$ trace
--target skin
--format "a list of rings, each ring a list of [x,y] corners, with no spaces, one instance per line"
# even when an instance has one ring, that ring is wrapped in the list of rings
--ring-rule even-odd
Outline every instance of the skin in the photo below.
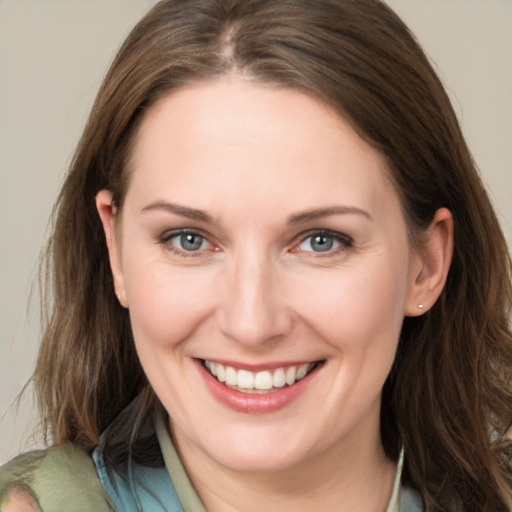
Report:
[[[342,118],[321,103],[297,91],[253,84],[234,77],[222,81],[188,86],[163,99],[148,111],[139,131],[130,168],[130,182],[122,212],[116,212],[107,189],[97,195],[97,207],[105,229],[115,286],[122,305],[129,308],[137,351],[149,381],[171,417],[170,431],[192,482],[208,511],[317,510],[385,511],[397,466],[385,457],[379,436],[379,415],[382,387],[392,365],[404,315],[421,315],[433,305],[445,282],[452,250],[452,219],[447,209],[438,210],[420,252],[411,248],[398,195],[391,184],[383,157],[360,138]],[[310,378],[303,392],[283,408],[265,415],[236,412],[218,401],[206,387],[198,358],[261,367],[295,361],[322,361],[321,367]],[[198,232],[204,239],[199,251],[186,251],[175,231],[186,228]],[[320,231],[334,246],[322,253],[311,242]],[[190,216],[190,209],[205,213],[209,219]],[[189,210],[176,211],[162,204],[181,205]]]
[[[35,500],[26,492],[19,488],[15,487],[9,494],[6,502],[0,502],[0,510],[3,512],[40,512],[40,509],[37,504]]]

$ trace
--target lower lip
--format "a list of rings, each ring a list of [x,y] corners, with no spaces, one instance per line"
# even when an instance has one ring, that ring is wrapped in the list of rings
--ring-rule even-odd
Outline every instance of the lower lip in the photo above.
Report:
[[[210,392],[220,403],[237,412],[249,414],[266,414],[278,411],[286,407],[304,392],[318,372],[322,365],[319,364],[305,377],[291,386],[285,387],[279,390],[264,394],[254,394],[237,391],[227,387],[214,378],[204,367],[201,361],[195,360],[200,372],[201,376]]]

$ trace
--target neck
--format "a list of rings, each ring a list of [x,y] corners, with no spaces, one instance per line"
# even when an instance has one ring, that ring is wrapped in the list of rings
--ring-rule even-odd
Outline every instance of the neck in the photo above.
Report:
[[[390,499],[397,465],[385,456],[378,431],[369,439],[366,435],[364,444],[354,439],[347,439],[326,451],[305,459],[292,467],[270,472],[240,472],[219,464],[201,451],[188,439],[173,431],[175,444],[192,483],[208,512],[252,512],[270,510],[277,512],[295,510],[303,512],[318,511],[384,512]]]

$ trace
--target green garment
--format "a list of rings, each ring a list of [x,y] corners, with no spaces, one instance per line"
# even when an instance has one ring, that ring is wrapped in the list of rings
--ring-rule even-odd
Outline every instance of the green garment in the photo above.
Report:
[[[0,511],[7,503],[9,493],[14,490],[19,490],[31,496],[42,512],[111,512],[115,510],[113,504],[101,485],[97,475],[95,465],[86,452],[70,444],[66,444],[59,447],[53,447],[43,451],[32,452],[18,457],[0,468]]]

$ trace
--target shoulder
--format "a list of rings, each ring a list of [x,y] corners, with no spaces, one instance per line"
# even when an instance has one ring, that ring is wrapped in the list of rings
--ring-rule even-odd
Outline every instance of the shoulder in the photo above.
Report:
[[[27,510],[32,510],[44,512],[77,511],[93,511],[102,512],[113,511],[114,507],[103,489],[98,477],[95,466],[90,456],[83,450],[70,444],[66,444],[58,447],[53,447],[46,450],[33,452],[19,456],[0,468],[0,511],[9,510],[8,505],[11,500],[27,500]]]

